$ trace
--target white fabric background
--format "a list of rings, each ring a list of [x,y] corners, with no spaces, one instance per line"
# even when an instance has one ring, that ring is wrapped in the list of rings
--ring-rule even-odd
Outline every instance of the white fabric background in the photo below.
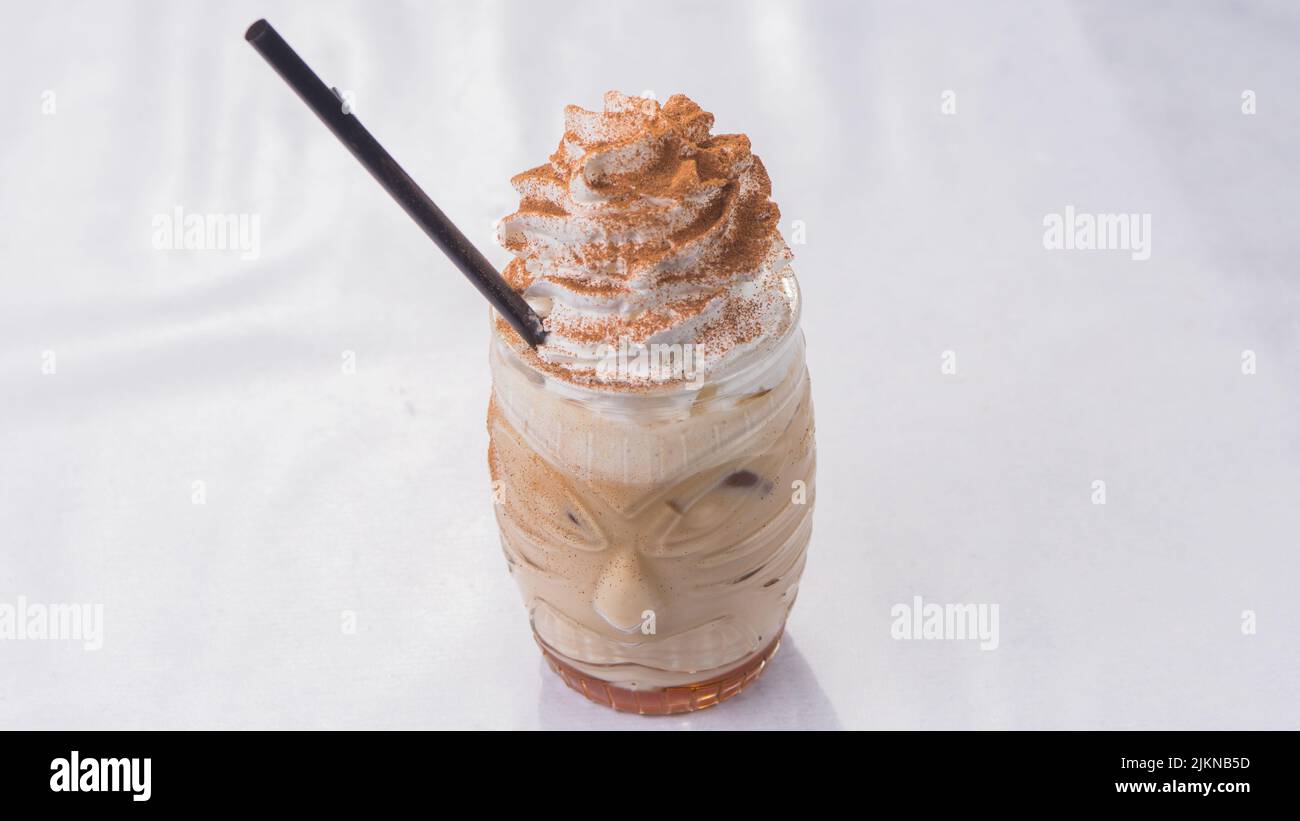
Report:
[[[0,65],[7,116],[0,151],[0,601],[102,602],[106,645],[96,653],[69,642],[0,641],[0,728],[321,728],[406,727],[1295,728],[1300,516],[1300,235],[1298,231],[1300,15],[1291,3],[866,4],[828,3],[6,3]],[[241,38],[256,17],[267,16],[327,82],[354,91],[358,116],[497,264],[490,223],[514,207],[509,175],[542,162],[559,140],[563,104],[598,105],[603,90],[686,92],[715,114],[721,131],[746,131],[771,172],[785,228],[803,219],[808,243],[796,246],[819,430],[819,496],[812,556],[783,651],[758,687],[713,712],[661,721],[614,715],[570,693],[543,667],[497,544],[485,463],[486,311],[479,297]],[[1000,604],[1002,646],[891,640],[889,608],[912,599]],[[1152,257],[1042,249],[1042,218],[1065,209],[1152,214]],[[262,255],[154,250],[151,219],[179,205],[189,212],[260,213]],[[957,92],[957,115],[939,114],[944,89]],[[1257,612],[1258,635],[1241,635],[1242,611]],[[956,351],[958,375],[940,374],[943,350]],[[1241,114],[1242,90],[1257,93],[1258,114]],[[1107,481],[1107,505],[1090,503],[1095,479]],[[1240,372],[1245,349],[1257,353],[1258,374]],[[342,633],[342,612],[356,612],[357,635]],[[43,352],[56,352],[57,374],[42,374]],[[343,351],[356,352],[356,374],[341,372]],[[56,92],[57,113],[41,113],[44,91]],[[206,505],[191,503],[195,480],[206,483]]]

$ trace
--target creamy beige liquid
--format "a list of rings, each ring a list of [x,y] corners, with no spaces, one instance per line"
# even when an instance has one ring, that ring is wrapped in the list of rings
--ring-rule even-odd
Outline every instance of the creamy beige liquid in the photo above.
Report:
[[[677,391],[672,401],[624,395],[616,405],[550,390],[545,379],[495,338],[491,357],[495,388],[488,415],[489,455],[503,549],[542,647],[582,674],[619,688],[641,691],[680,687],[714,679],[741,668],[775,645],[797,593],[811,531],[815,466],[812,407],[801,332],[795,331],[758,368],[742,390]]]

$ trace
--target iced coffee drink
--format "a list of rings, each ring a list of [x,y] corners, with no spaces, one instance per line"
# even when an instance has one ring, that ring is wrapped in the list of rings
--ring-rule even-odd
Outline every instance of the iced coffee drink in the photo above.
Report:
[[[522,593],[536,641],[553,669],[575,690],[616,709],[647,714],[677,713],[708,707],[736,694],[757,678],[775,653],[799,584],[811,532],[815,472],[812,405],[799,320],[799,294],[766,171],[744,135],[712,135],[713,116],[682,95],[664,102],[610,92],[601,112],[567,107],[563,139],[548,163],[514,177],[520,209],[501,221],[499,239],[515,256],[504,276],[541,316],[548,336],[533,349],[502,319],[495,319],[490,357],[494,388],[488,415],[490,465],[504,555]]]

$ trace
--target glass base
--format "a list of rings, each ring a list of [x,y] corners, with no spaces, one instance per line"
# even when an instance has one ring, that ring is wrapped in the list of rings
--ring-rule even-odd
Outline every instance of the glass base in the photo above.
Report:
[[[569,687],[597,703],[617,711],[647,715],[668,715],[697,711],[711,707],[736,695],[757,680],[779,648],[781,637],[779,633],[770,644],[737,667],[720,676],[698,683],[659,689],[633,690],[617,686],[579,671],[560,657],[535,635],[538,644],[549,665]]]

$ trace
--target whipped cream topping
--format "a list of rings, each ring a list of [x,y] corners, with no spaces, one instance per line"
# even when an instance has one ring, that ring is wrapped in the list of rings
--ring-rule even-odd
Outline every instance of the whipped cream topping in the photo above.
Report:
[[[770,198],[772,184],[760,159],[751,152],[749,139],[742,134],[712,135],[713,116],[681,94],[664,102],[609,91],[601,113],[567,106],[564,137],[549,162],[511,179],[521,198],[519,209],[499,222],[498,241],[515,255],[503,276],[541,314],[548,337],[534,352],[501,320],[496,326],[532,365],[566,381],[594,388],[625,389],[684,382],[701,385],[786,336],[798,319],[798,290],[789,262],[793,256],[778,231],[779,209]]]

